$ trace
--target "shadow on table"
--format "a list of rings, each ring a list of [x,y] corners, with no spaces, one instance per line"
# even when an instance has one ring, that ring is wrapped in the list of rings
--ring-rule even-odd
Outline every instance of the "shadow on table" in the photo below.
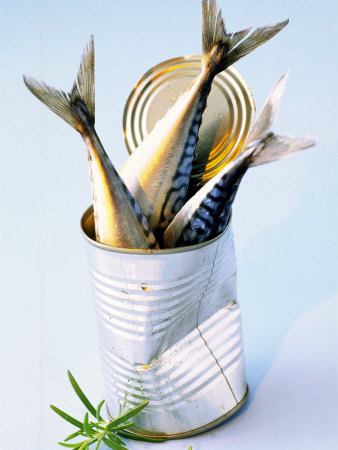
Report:
[[[266,376],[281,346],[293,324],[313,308],[332,295],[338,288],[338,280],[335,273],[336,248],[334,243],[314,231],[314,227],[303,229],[304,217],[308,212],[299,209],[289,220],[265,232],[251,243],[238,258],[238,296],[242,313],[243,335],[247,377],[249,388],[249,397],[242,409],[217,428],[221,427],[234,420],[249,409],[259,387]],[[321,229],[324,233],[328,223],[323,216],[316,223],[316,230]]]

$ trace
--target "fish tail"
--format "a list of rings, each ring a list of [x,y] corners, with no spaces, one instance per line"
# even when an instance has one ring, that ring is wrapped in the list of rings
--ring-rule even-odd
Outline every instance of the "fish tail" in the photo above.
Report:
[[[287,157],[301,150],[311,147],[317,143],[314,139],[307,137],[300,137],[278,136],[270,131],[279,108],[280,103],[289,75],[288,70],[280,79],[270,93],[260,113],[254,123],[238,156],[239,159],[242,155],[247,161],[249,166],[254,166],[267,163]]]
[[[266,135],[271,129],[278,111],[283,94],[285,90],[286,85],[289,75],[289,71],[284,73],[284,74],[276,84],[268,96],[264,104],[260,113],[256,119],[254,123],[249,132],[245,142],[240,151],[241,154],[251,142],[256,141],[260,139]]]
[[[250,167],[268,163],[290,156],[297,152],[311,147],[316,144],[316,140],[310,137],[301,137],[279,136],[269,131],[260,141],[252,143],[257,149],[250,155],[248,163]]]
[[[76,79],[72,89],[69,94],[49,86],[43,82],[40,82],[33,78],[25,75],[23,76],[25,84],[30,91],[51,110],[63,119],[77,131],[82,132],[84,127],[83,120],[84,120],[94,125],[95,119],[95,75],[94,52],[94,39],[92,35],[84,51]]]
[[[228,33],[225,27],[224,21],[222,17],[221,9],[218,8],[215,0],[202,0],[202,59],[204,64],[211,64],[217,74],[219,73],[272,38],[288,24],[289,20],[282,21],[272,26],[266,26],[258,28],[247,37],[250,31],[250,28],[234,33]]]

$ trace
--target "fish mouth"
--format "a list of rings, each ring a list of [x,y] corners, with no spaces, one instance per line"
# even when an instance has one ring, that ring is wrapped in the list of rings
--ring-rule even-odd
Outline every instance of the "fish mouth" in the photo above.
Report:
[[[231,225],[232,213],[230,214],[228,222],[224,230],[215,237],[202,243],[191,245],[174,248],[162,249],[134,249],[115,247],[100,243],[101,242],[96,241],[95,234],[95,229],[93,205],[90,205],[82,215],[80,223],[82,234],[88,243],[96,247],[108,251],[119,253],[142,255],[161,255],[181,253],[197,250],[206,246],[211,245],[220,239],[220,237],[228,231]]]

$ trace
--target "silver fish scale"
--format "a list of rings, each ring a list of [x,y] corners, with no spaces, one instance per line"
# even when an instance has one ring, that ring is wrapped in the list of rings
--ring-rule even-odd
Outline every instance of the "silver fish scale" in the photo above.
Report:
[[[145,397],[151,402],[136,418],[136,429],[169,435],[183,434],[216,421],[235,410],[241,404],[247,393],[241,330],[240,310],[236,300],[236,264],[232,230],[229,226],[221,236],[203,245],[172,251],[123,251],[100,245],[86,236],[87,247],[99,334],[108,409],[111,416],[116,416],[122,409],[141,403]]]
[[[171,187],[166,196],[166,198],[162,208],[160,221],[158,229],[164,230],[184,204],[189,184],[190,175],[192,169],[193,159],[198,139],[198,135],[204,108],[207,100],[202,98],[198,104],[196,114],[192,123],[185,143],[184,148],[178,167],[177,171],[172,181]]]
[[[191,245],[201,243],[206,241],[211,234],[215,226],[216,219],[212,213],[205,208],[200,207],[194,215],[192,220],[183,231],[181,237],[178,239],[177,244],[178,246],[187,245]]]
[[[121,178],[121,185],[123,189],[128,197],[130,201],[133,206],[133,209],[137,218],[137,219],[141,226],[146,238],[149,240],[149,248],[154,249],[157,247],[157,242],[153,234],[149,224],[146,218],[140,208],[138,204],[134,198],[125,184]]]
[[[224,230],[230,215],[232,205],[236,195],[240,183],[248,167],[245,159],[241,164],[234,166],[228,173],[226,172],[210,189],[205,195],[199,206],[196,201],[196,209],[192,216],[183,229],[181,236],[177,239],[176,246],[180,246],[196,244],[204,242],[208,239],[212,238]],[[190,201],[194,201],[193,197]]]

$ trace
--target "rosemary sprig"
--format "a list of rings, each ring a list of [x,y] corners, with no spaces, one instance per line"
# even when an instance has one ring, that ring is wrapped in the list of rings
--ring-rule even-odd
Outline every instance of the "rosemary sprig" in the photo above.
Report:
[[[58,442],[61,446],[75,450],[88,450],[91,445],[96,443],[95,450],[99,450],[101,443],[115,450],[127,450],[125,442],[121,440],[119,436],[133,439],[142,440],[149,442],[164,442],[166,439],[152,438],[134,435],[124,429],[133,426],[135,422],[125,422],[137,414],[148,405],[149,401],[145,401],[139,405],[122,413],[111,421],[105,421],[101,415],[101,409],[104,403],[103,399],[96,408],[91,403],[81,389],[70,371],[68,371],[68,377],[73,388],[79,398],[88,411],[85,414],[83,421],[77,420],[54,405],[50,405],[52,410],[65,420],[76,427],[77,431],[65,438],[63,442]],[[78,437],[87,439],[73,443],[68,442]],[[89,413],[94,417],[95,421],[89,420]]]

